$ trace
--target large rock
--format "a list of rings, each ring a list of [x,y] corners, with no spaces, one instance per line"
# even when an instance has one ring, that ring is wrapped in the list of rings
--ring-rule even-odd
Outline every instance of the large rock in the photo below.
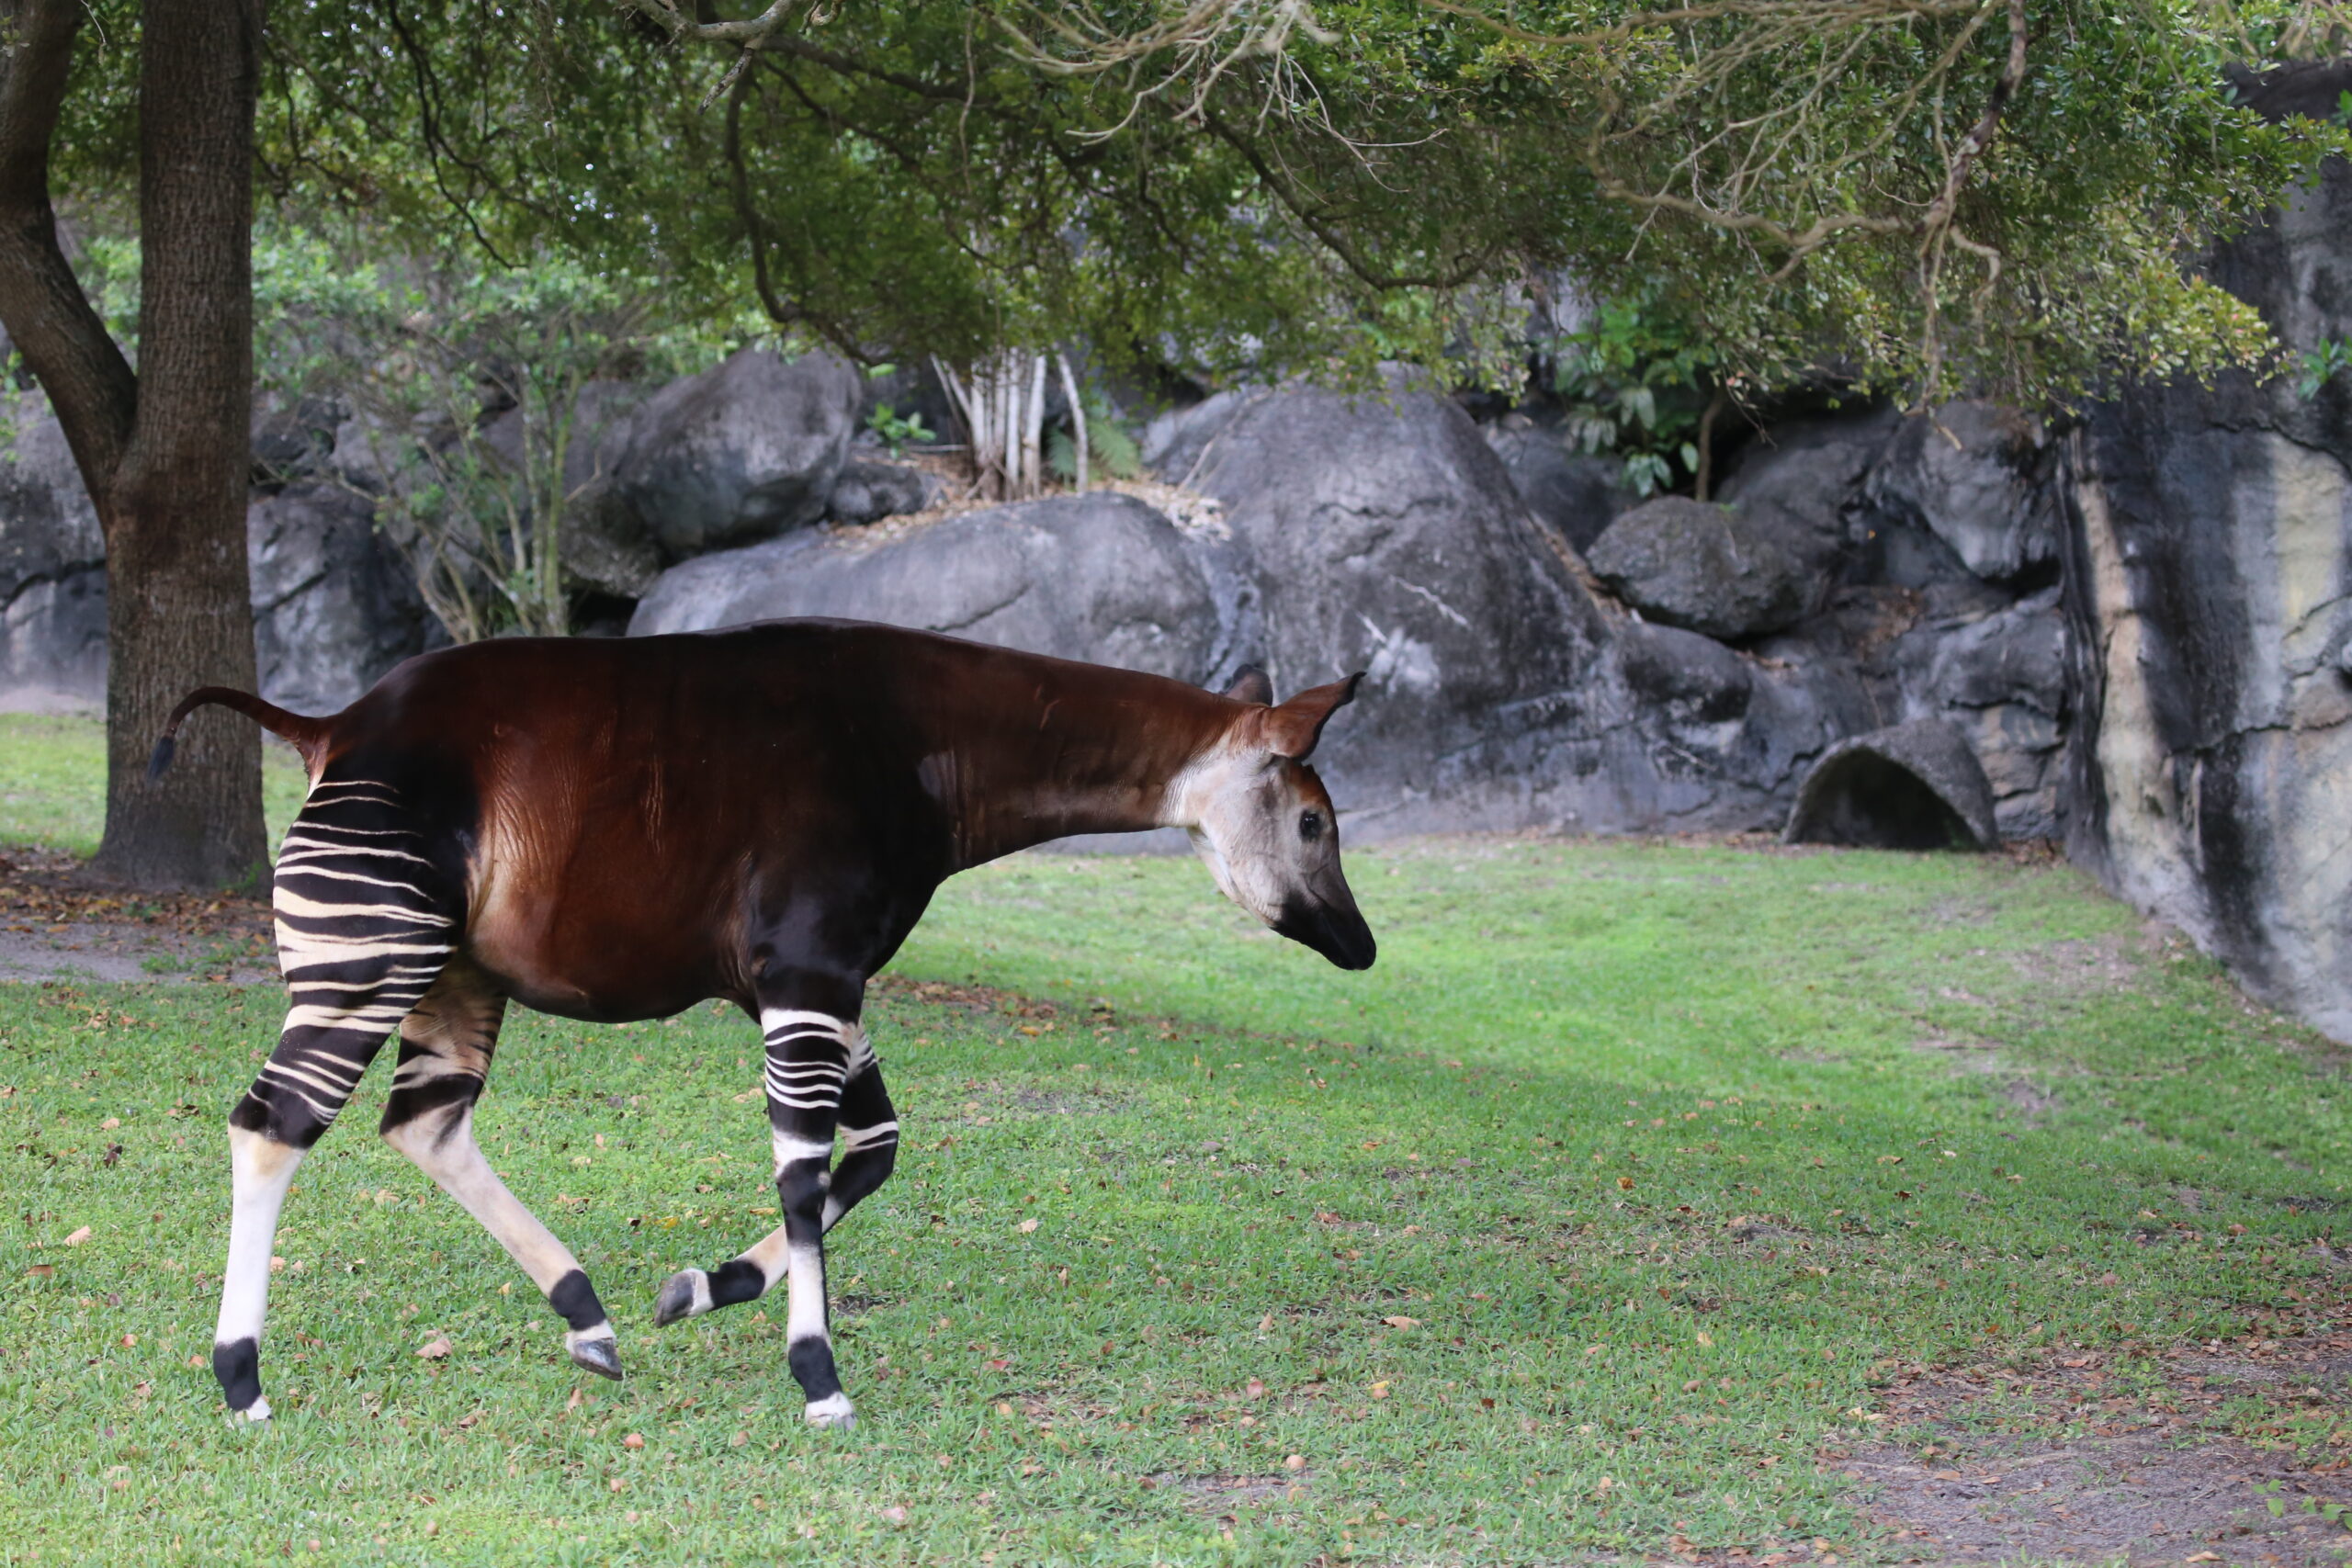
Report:
[[[1274,393],[1265,387],[1245,387],[1218,391],[1199,403],[1162,412],[1146,424],[1139,444],[1141,460],[1148,470],[1168,484],[1186,485],[1194,482],[1205,455],[1241,414]]]
[[[1801,563],[1747,520],[1725,508],[1676,497],[1662,497],[1616,518],[1594,543],[1587,557],[1595,574],[1647,617],[1725,640],[1756,637],[1792,625],[1814,606],[1822,584]]]
[[[425,649],[437,628],[423,603],[409,568],[375,529],[370,501],[332,482],[305,481],[254,502],[247,513],[248,556],[262,694],[293,711],[314,714],[338,711],[354,701],[395,663]]]
[[[35,391],[8,397],[0,422],[12,439],[0,443],[0,711],[97,711],[105,704],[106,634],[103,539],[96,513],[59,425],[43,397]]]
[[[1201,681],[1210,677],[1219,620],[1207,581],[1175,526],[1150,506],[1123,494],[1097,492],[964,513],[881,542],[845,533],[799,535],[693,560],[671,570],[640,604],[629,628],[632,636],[700,630],[785,616],[822,615],[876,621],[951,634],[992,644]]]
[[[663,387],[636,415],[616,472],[620,491],[636,508],[670,559],[680,559],[777,535],[820,520],[854,434],[864,385],[854,367],[826,353],[812,354],[788,364],[765,348],[745,348],[712,370]]]
[[[1382,391],[1358,397],[1294,387],[1235,400],[1192,457],[1209,499],[1186,504],[1180,528],[1137,501],[1103,493],[974,512],[878,539],[854,530],[802,534],[684,563],[667,572],[639,607],[632,634],[695,630],[793,614],[877,619],[1220,684],[1242,662],[1266,667],[1282,694],[1365,670],[1366,689],[1317,754],[1356,838],[1434,829],[1550,828],[1589,830],[1753,828],[1781,821],[1801,771],[1866,704],[1846,665],[1770,669],[1698,634],[1639,623],[1593,599],[1576,555],[1534,523],[1496,454],[1458,405],[1398,378]]]
[[[2051,483],[2054,457],[2039,421],[2013,408],[1983,401],[1957,401],[1904,421],[1865,483],[1866,495],[1878,508],[1923,525],[1951,547],[1971,572],[1986,581],[2006,581],[2052,564],[2057,550],[2057,520]]]
[[[1302,388],[1261,395],[1238,410],[1200,459],[1196,484],[1223,503],[1225,525],[1250,564],[1264,623],[1259,642],[1242,656],[1269,669],[1281,694],[1366,670],[1367,688],[1317,755],[1356,829],[1614,823],[1651,778],[1645,749],[1621,727],[1622,690],[1600,677],[1605,620],[1553,546],[1532,523],[1499,459],[1461,408],[1394,375],[1384,391],[1354,396]]]
[[[1571,450],[1556,432],[1513,414],[1487,428],[1486,434],[1518,491],[1534,515],[1578,551],[1584,551],[1617,516],[1636,504],[1637,499],[1622,484],[1623,466],[1620,460]]]

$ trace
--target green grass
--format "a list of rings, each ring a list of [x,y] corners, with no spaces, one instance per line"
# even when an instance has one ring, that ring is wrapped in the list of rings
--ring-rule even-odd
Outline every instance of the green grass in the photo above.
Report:
[[[0,846],[15,843],[58,847],[85,857],[96,852],[104,830],[105,734],[102,720],[84,716],[0,714]],[[304,790],[304,773],[290,747],[265,742],[264,807],[272,845],[299,811]]]
[[[2308,1033],[2241,1000],[2210,963],[2158,942],[2070,870],[1997,860],[1489,840],[1421,841],[1349,856],[1382,960],[1355,976],[1252,929],[1190,863],[1026,857],[951,883],[896,967],[910,980],[1001,985],[1051,1007],[976,1011],[900,983],[868,1015],[907,1129],[899,1177],[835,1234],[836,1335],[859,1428],[811,1434],[784,1362],[780,1299],[653,1333],[651,1293],[674,1267],[718,1262],[775,1224],[752,1025],[706,1008],[666,1024],[611,1030],[524,1015],[509,1026],[481,1124],[492,1161],[580,1253],[621,1325],[627,1384],[584,1380],[563,1361],[554,1318],[470,1220],[368,1134],[386,1065],[307,1167],[288,1207],[264,1372],[278,1418],[260,1431],[230,1428],[206,1369],[228,1193],[220,1121],[273,1036],[279,998],[259,987],[0,987],[0,1145],[13,1223],[0,1249],[0,1540],[20,1560],[278,1561],[287,1551],[360,1562],[1524,1563],[1826,1539],[1868,1560],[1881,1549],[1824,1449],[1878,1431],[1875,1390],[1897,1366],[2216,1337],[2324,1287],[2308,1243],[2342,1226],[2351,1174],[2342,1074]],[[446,1360],[413,1354],[435,1331],[457,1347]]]

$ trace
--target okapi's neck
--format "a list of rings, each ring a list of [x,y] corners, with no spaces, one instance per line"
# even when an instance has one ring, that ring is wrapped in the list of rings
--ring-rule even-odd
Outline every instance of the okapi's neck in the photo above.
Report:
[[[931,747],[922,764],[924,786],[950,811],[959,870],[1048,840],[1074,834],[1141,831],[1171,823],[1170,787],[1185,768],[1216,745],[1246,705],[1161,677],[1035,656],[975,649],[977,656],[950,678],[948,693],[929,693]]]

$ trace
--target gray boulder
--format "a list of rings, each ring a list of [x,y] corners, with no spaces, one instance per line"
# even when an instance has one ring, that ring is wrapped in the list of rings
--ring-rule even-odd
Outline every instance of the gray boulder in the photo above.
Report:
[[[104,544],[98,520],[59,424],[38,391],[9,395],[0,415],[0,711],[97,711],[105,701],[106,638]]]
[[[254,501],[247,513],[248,557],[262,695],[299,713],[333,713],[351,704],[393,665],[426,648],[438,629],[422,601],[408,566],[374,528],[371,502],[335,483],[311,480]]]
[[[1990,785],[1961,730],[1941,719],[1922,719],[1854,737],[1827,749],[1804,779],[1783,835],[1784,841],[1911,850],[1987,849],[1999,843]]]
[[[1281,695],[1362,669],[1369,677],[1357,701],[1316,754],[1355,835],[1541,825],[1606,829],[1650,815],[1660,794],[1658,756],[1607,662],[1608,621],[1556,545],[1532,523],[1499,459],[1459,405],[1393,373],[1385,389],[1359,396],[1296,387],[1264,395],[1237,412],[1201,461],[1196,484],[1223,503],[1223,523],[1253,585],[1258,626],[1237,642],[1237,657],[1268,669]],[[1694,810],[1716,799],[1711,785],[1687,792]]]
[[[1487,428],[1487,439],[1501,459],[1516,491],[1537,518],[1580,552],[1586,550],[1617,516],[1636,504],[1636,498],[1622,485],[1623,465],[1619,460],[1574,451],[1554,432],[1513,414]]]
[[[1792,625],[1813,607],[1822,586],[1794,558],[1741,517],[1723,507],[1665,496],[1635,508],[1611,524],[1588,552],[1589,563],[1600,579],[1646,617],[1725,640],[1756,637]]]
[[[1864,484],[1865,495],[1879,509],[1924,526],[1951,547],[1971,572],[1988,581],[2007,581],[2055,560],[2058,522],[2050,483],[2055,457],[2037,419],[2002,404],[1961,400],[1904,421]]]
[[[821,615],[876,621],[947,633],[982,642],[1199,681],[1208,675],[1219,621],[1207,582],[1175,526],[1144,502],[1099,491],[959,514],[893,538],[875,542],[853,534],[802,534],[688,561],[666,573],[640,604],[628,629],[633,636],[701,630],[786,616]]]
[[[919,512],[934,503],[944,491],[938,480],[912,465],[854,457],[844,464],[831,493],[828,509],[833,521],[853,526],[870,524],[885,517]]]
[[[667,557],[675,560],[776,535],[821,520],[855,430],[863,380],[854,367],[827,353],[811,354],[788,365],[769,349],[746,347],[712,370],[662,388],[637,413],[616,468],[619,492],[639,513]]]
[[[1860,413],[1803,420],[1762,431],[1744,447],[1714,497],[1735,508],[1750,527],[1772,540],[1812,572],[1833,575],[1856,550],[1863,530],[1854,514],[1864,480],[1897,423],[1891,411],[1868,410]]]

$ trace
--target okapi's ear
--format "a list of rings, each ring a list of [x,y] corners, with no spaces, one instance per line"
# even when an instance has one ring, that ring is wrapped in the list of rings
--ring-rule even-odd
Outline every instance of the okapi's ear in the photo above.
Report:
[[[1339,682],[1305,691],[1262,715],[1261,737],[1272,754],[1301,761],[1313,752],[1323,728],[1334,712],[1352,699],[1364,673],[1358,671]]]
[[[1259,705],[1272,705],[1274,699],[1272,684],[1269,676],[1263,670],[1254,666],[1244,666],[1238,671],[1234,680],[1223,694],[1228,699]]]

